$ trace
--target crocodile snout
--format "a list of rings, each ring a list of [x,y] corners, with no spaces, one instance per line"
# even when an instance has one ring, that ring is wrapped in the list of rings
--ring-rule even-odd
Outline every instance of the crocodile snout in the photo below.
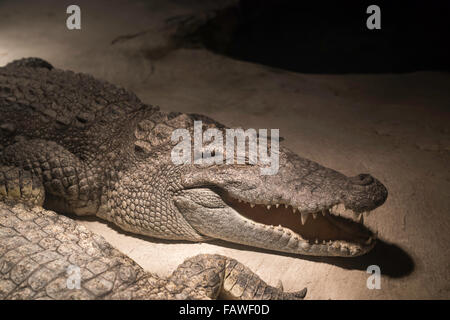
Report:
[[[386,201],[388,194],[386,187],[378,180],[369,174],[360,174],[356,176],[348,178],[349,180],[348,190],[344,195],[344,202],[346,207],[351,209],[356,212],[370,211],[381,205]]]

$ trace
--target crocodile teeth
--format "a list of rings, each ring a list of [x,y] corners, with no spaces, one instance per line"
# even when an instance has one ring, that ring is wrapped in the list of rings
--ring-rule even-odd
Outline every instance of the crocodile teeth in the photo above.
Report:
[[[357,218],[358,223],[359,223],[363,224],[364,222],[364,215],[361,213],[360,213]]]
[[[336,205],[332,207],[331,206],[330,212],[336,215],[340,215],[339,214],[337,210],[337,205]]]
[[[321,211],[323,216],[327,215],[326,214],[326,210],[323,210]]]
[[[293,213],[295,213],[297,209],[293,207],[292,210]]]
[[[303,226],[306,222],[308,218],[308,213],[301,213],[301,222]]]
[[[317,213],[312,213],[313,218],[316,219],[318,215]]]
[[[277,209],[279,206],[279,204],[274,205],[276,206]]]
[[[287,209],[288,208],[288,204],[284,204],[285,208]]]
[[[342,204],[338,204],[336,205],[331,208],[331,212],[339,216],[341,214],[345,213],[346,210],[344,205]]]
[[[358,222],[359,223],[364,223],[364,215],[363,213],[359,213],[353,212],[354,221]]]
[[[255,206],[255,204],[250,204],[251,208],[254,208]]]
[[[268,211],[269,209],[270,211],[271,206],[272,205],[268,205],[266,206]]]

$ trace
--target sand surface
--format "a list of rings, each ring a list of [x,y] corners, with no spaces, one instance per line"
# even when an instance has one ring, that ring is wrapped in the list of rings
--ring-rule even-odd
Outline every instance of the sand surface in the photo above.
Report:
[[[200,243],[179,243],[132,236],[99,221],[81,221],[85,226],[102,235],[113,245],[132,258],[148,271],[166,275],[187,257],[200,253],[220,253],[233,257],[246,264],[265,280],[274,285],[281,279],[286,290],[298,290],[308,286],[308,299],[397,299],[450,298],[450,75],[446,73],[424,72],[401,74],[359,75],[305,75],[234,60],[200,49],[176,49],[167,39],[173,28],[164,21],[168,18],[193,13],[210,1],[112,1],[77,1],[82,9],[82,31],[68,31],[65,25],[67,1],[15,1],[0,1],[0,66],[20,57],[35,56],[43,58],[59,68],[88,73],[132,90],[146,103],[158,105],[164,110],[203,113],[227,125],[257,128],[279,128],[287,146],[299,154],[348,175],[370,172],[387,186],[390,193],[386,203],[368,216],[368,225],[379,232],[381,241],[371,253],[359,258],[311,258],[270,252],[222,242]],[[368,276],[367,267],[374,264],[380,266],[382,275],[381,290],[369,290],[366,285]]]

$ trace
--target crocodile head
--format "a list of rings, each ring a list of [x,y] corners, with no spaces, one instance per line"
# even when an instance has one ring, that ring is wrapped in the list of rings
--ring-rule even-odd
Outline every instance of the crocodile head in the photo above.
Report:
[[[368,174],[361,174],[354,177],[349,177],[299,156],[284,147],[279,147],[279,171],[272,175],[261,175],[261,164],[223,164],[201,165],[192,164],[174,165],[170,158],[170,134],[175,127],[192,128],[192,119],[185,115],[165,118],[164,124],[150,125],[148,130],[141,125],[139,130],[143,131],[135,142],[135,152],[147,154],[136,158],[138,165],[124,175],[119,183],[121,189],[117,194],[132,193],[131,188],[135,189],[134,196],[146,197],[145,201],[138,200],[133,208],[143,214],[134,214],[147,221],[136,223],[129,212],[119,223],[124,229],[161,238],[194,240],[217,239],[277,251],[308,255],[333,256],[356,256],[368,252],[376,243],[376,235],[364,225],[364,215],[383,204],[387,197],[387,190],[380,182]],[[129,208],[128,201],[119,200],[117,206],[124,205],[125,211]],[[211,120],[208,127],[218,127]]]
[[[387,196],[387,190],[379,181],[367,174],[361,174],[354,177],[349,177],[298,156],[283,147],[280,151],[280,169],[276,175],[260,175],[258,165],[231,166],[214,166],[204,169],[191,169],[182,176],[183,190],[173,197],[178,209],[193,228],[200,233],[210,237],[257,247],[286,252],[309,255],[332,256],[356,256],[367,252],[375,245],[376,235],[364,225],[364,216],[384,202]]]

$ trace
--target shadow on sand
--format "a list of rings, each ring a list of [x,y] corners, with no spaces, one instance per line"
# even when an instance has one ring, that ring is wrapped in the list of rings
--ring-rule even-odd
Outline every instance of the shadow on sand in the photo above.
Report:
[[[415,265],[414,261],[408,253],[398,246],[379,239],[374,248],[368,253],[362,256],[347,258],[349,257],[326,257],[298,255],[287,253],[282,253],[276,252],[276,254],[286,256],[297,258],[310,261],[332,264],[345,269],[366,270],[368,266],[373,265],[379,266],[383,275],[394,278],[401,278],[409,275],[414,271]],[[210,242],[212,243],[230,248],[241,250],[246,250],[269,253],[274,253],[273,251],[245,246],[218,240]]]

